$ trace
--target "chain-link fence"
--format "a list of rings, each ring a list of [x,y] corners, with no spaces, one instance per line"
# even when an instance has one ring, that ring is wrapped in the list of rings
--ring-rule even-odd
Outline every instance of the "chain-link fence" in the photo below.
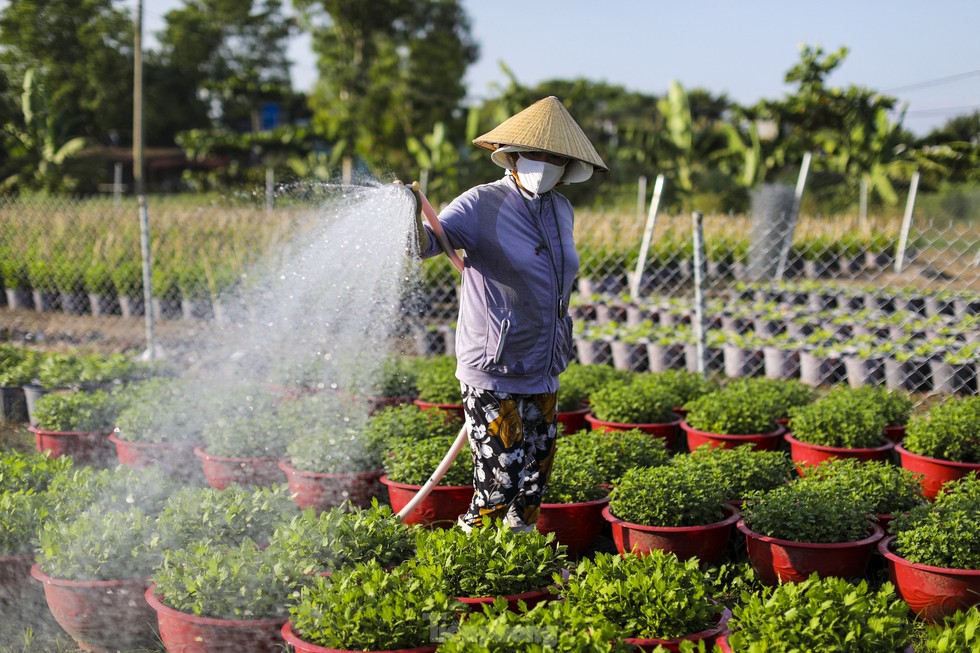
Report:
[[[823,217],[796,213],[785,190],[758,191],[750,214],[704,216],[703,313],[695,308],[695,250],[691,216],[578,211],[576,233],[582,267],[571,307],[576,326],[575,351],[578,361],[635,370],[698,369],[700,348],[705,372],[726,377],[757,376],[800,379],[807,384],[885,385],[917,393],[976,393],[980,340],[980,223],[936,218],[914,212],[889,216]],[[0,199],[0,316],[8,338],[16,335],[17,325],[45,317],[49,330],[69,333],[74,340],[97,339],[126,348],[146,347],[144,296],[139,213],[135,200]],[[289,238],[316,217],[316,198],[294,195],[267,206],[263,198],[151,198],[148,209],[151,255],[152,315],[161,339],[176,339],[221,319],[227,301],[258,261],[285,254]],[[414,337],[418,353],[453,353],[458,276],[444,256],[423,263],[421,301],[406,306],[406,332]],[[703,319],[703,348],[697,344],[698,318]],[[651,229],[647,247],[642,246],[646,229]]]

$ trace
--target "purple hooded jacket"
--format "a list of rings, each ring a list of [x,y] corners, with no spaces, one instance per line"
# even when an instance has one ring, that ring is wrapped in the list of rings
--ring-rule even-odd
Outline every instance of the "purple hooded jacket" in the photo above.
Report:
[[[469,386],[509,393],[532,394],[558,391],[558,376],[569,362],[572,340],[572,322],[566,309],[580,264],[573,240],[574,212],[568,200],[554,190],[531,198],[522,193],[509,173],[500,180],[472,188],[455,199],[438,217],[452,246],[466,251],[456,335],[457,377]],[[424,225],[431,235],[428,249],[420,254],[424,259],[438,254],[441,250],[428,225]]]

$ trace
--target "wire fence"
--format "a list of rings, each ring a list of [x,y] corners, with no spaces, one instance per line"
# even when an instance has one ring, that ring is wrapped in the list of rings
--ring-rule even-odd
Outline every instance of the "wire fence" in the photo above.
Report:
[[[658,215],[645,209],[634,214],[579,211],[575,233],[582,266],[570,309],[575,319],[575,358],[580,362],[640,371],[688,369],[726,377],[758,376],[799,379],[808,384],[883,385],[923,394],[976,394],[980,345],[980,223],[937,218],[906,211],[906,216],[796,217],[785,188],[756,193],[750,214],[704,216],[702,274],[697,276],[693,224],[691,215]],[[144,347],[146,322],[138,208],[135,201],[36,199],[0,199],[0,316],[8,338],[17,336],[12,327],[29,316],[49,318],[56,327],[130,347]],[[148,208],[151,246],[151,314],[162,338],[175,338],[223,319],[229,301],[257,263],[285,254],[290,238],[317,217],[315,197],[292,197],[271,207],[261,198],[152,198]],[[443,256],[420,265],[420,293],[406,305],[403,333],[411,336],[418,354],[453,354],[458,275]],[[704,308],[700,313],[695,302],[698,277]],[[698,347],[699,321],[703,320],[702,347]]]

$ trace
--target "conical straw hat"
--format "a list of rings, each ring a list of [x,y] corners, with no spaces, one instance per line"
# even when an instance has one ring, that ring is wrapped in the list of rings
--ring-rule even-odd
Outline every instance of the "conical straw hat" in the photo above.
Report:
[[[603,172],[609,171],[588,138],[557,97],[549,96],[539,101],[508,119],[489,132],[473,140],[474,145],[493,151],[501,147],[523,148],[548,152],[584,162]]]

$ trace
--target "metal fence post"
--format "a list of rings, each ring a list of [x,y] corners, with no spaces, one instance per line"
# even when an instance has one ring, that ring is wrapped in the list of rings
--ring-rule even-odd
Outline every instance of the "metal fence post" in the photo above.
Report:
[[[703,376],[706,371],[706,341],[704,283],[706,262],[703,229],[703,214],[699,211],[694,211],[692,215],[693,231],[693,245],[694,289],[695,293],[694,302],[695,315],[693,324],[697,361],[696,366],[697,372]]]
[[[800,210],[803,193],[812,156],[811,152],[806,152],[804,155],[795,191],[792,211],[789,217],[789,223],[782,249],[781,249],[779,261],[776,272],[776,282],[781,281],[785,273],[789,254],[794,238],[796,224]]]
[[[147,360],[157,360],[157,349],[155,339],[154,326],[151,253],[147,201],[146,195],[140,194],[139,200],[140,239],[141,249],[143,284],[144,310],[147,348],[145,355]]]
[[[637,194],[637,225],[641,222],[643,218],[644,209],[646,201],[645,199],[647,186],[647,178],[645,175],[641,175],[638,179]]]
[[[910,188],[896,252],[894,270],[895,273],[900,273],[904,266],[909,234],[911,226],[915,202],[920,175],[918,171],[913,173],[910,184]]]
[[[646,225],[636,266],[630,286],[630,293],[633,298],[638,297],[643,273],[651,239],[655,227],[658,209],[664,184],[664,178],[663,174],[658,174],[655,183],[653,197],[652,197]]]

